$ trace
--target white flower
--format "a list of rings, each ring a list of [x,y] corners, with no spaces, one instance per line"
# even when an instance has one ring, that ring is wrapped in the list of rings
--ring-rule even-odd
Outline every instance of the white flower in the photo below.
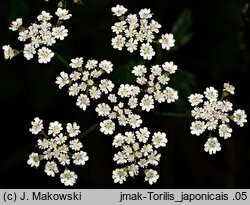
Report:
[[[147,143],[146,142],[148,141],[150,134],[150,132],[149,132],[147,127],[143,127],[145,128],[140,128],[139,131],[136,131],[136,136],[139,142]]]
[[[105,72],[109,74],[110,73],[113,71],[113,65],[110,61],[104,60],[99,63],[99,67],[105,71]]]
[[[112,135],[115,129],[115,124],[112,120],[108,119],[109,120],[104,120],[104,121],[100,123],[100,131],[106,135]]]
[[[141,9],[139,12],[139,14],[140,18],[144,19],[148,19],[152,18],[152,14],[150,9],[148,9],[144,8],[146,9]]]
[[[160,160],[161,154],[157,154],[157,151],[156,150],[154,151],[148,155],[148,161],[147,159],[148,163],[149,164],[150,164],[154,166],[157,166],[158,165]]]
[[[30,165],[32,167],[39,167],[40,163],[39,156],[37,153],[33,153],[33,151],[29,156],[29,160],[27,161],[28,165]]]
[[[23,42],[27,40],[29,37],[29,31],[27,30],[23,30],[25,31],[20,31],[19,33],[18,40]]]
[[[114,85],[111,80],[103,79],[100,81],[99,87],[102,93],[103,91],[106,95],[107,94],[113,90],[114,86]]]
[[[159,33],[159,29],[162,27],[159,23],[154,20],[152,20],[149,26],[150,26],[150,29],[152,32]]]
[[[224,83],[223,88],[224,86],[223,91],[225,91],[233,95],[234,95],[235,91],[234,93],[235,89],[235,87],[229,83]]]
[[[89,160],[89,157],[88,157],[86,152],[80,151],[81,152],[77,152],[73,154],[72,159],[73,159],[73,163],[77,165],[84,165],[86,162],[87,161]]]
[[[66,26],[61,25],[63,26],[58,27],[54,27],[52,30],[52,35],[57,39],[63,40],[67,35],[68,37],[68,30],[64,27]]]
[[[140,54],[143,58],[143,59],[147,60],[151,60],[152,58],[155,54],[155,53],[152,46],[148,43],[143,43],[141,46],[140,50]]]
[[[65,166],[70,164],[70,162],[69,155],[67,154],[60,154],[59,157],[57,157],[58,160],[62,166]]]
[[[143,65],[137,65],[139,66],[134,66],[132,72],[135,76],[140,76],[138,77],[145,76],[143,75],[147,73],[147,68]]]
[[[92,86],[89,90],[90,97],[93,99],[99,99],[101,96],[101,92],[96,86]]]
[[[76,172],[71,171],[66,169],[61,175],[60,173],[60,178],[62,183],[66,186],[72,186],[76,183],[76,179],[79,177],[74,173]]]
[[[225,124],[221,124],[219,127],[219,135],[220,137],[224,137],[224,139],[230,138],[231,136],[232,130],[229,126]]]
[[[162,74],[162,69],[159,65],[155,65],[150,68],[151,72],[154,76],[161,76]]]
[[[130,114],[128,117],[128,122],[133,129],[137,128],[138,126],[139,128],[142,123],[142,121],[140,115],[134,114]]]
[[[44,170],[47,175],[53,177],[56,175],[54,174],[59,172],[57,164],[53,161],[49,162],[51,161],[48,161],[45,166],[45,170]]]
[[[135,97],[140,94],[141,91],[139,86],[131,85],[131,96]]]
[[[43,120],[42,120],[37,117],[33,119],[35,120],[31,122],[32,127],[28,130],[33,134],[36,135],[43,130],[44,126],[43,128]]]
[[[153,150],[153,146],[150,144],[144,144],[141,150],[141,152],[142,152],[144,156],[148,156],[150,152],[151,153]]]
[[[44,150],[42,149],[47,149],[49,146],[49,140],[45,139],[41,140],[42,139],[38,139],[37,144],[40,150],[41,149]]]
[[[140,107],[141,105],[142,110],[146,110],[148,112],[152,109],[154,108],[154,101],[152,96],[147,94],[145,94],[140,103]]]
[[[122,146],[125,141],[126,138],[121,134],[119,132],[114,138],[112,145],[115,147],[117,147]]]
[[[128,105],[131,109],[133,109],[137,107],[138,105],[138,99],[134,97],[130,97],[132,98],[129,98]]]
[[[215,88],[214,90],[214,87],[208,87],[204,92],[205,96],[209,101],[213,102],[217,101],[218,96],[218,92]]]
[[[126,38],[121,35],[117,35],[116,37],[112,38],[111,42],[111,46],[112,45],[114,49],[122,50],[123,46],[124,47],[126,40]]]
[[[225,100],[223,101],[218,101],[218,104],[221,103],[221,107],[218,109],[221,110],[223,112],[228,112],[233,110],[233,104],[230,102]]]
[[[166,137],[166,134],[162,132],[158,132],[154,133],[152,138],[152,142],[155,148],[164,147],[166,146],[166,144],[168,141]]]
[[[83,146],[81,142],[80,142],[78,138],[73,140],[72,140],[69,142],[70,146],[71,149],[75,151],[79,151]]]
[[[59,18],[59,20],[65,20],[69,19],[72,15],[68,13],[68,10],[60,8],[59,7],[55,13]]]
[[[53,122],[52,121],[49,125],[49,128],[48,135],[52,135],[55,136],[59,134],[63,128],[62,129],[62,124],[57,121]]]
[[[118,93],[117,94],[123,98],[125,97],[129,97],[132,93],[132,86],[128,85],[130,84],[124,84],[126,85],[122,84],[119,86]]]
[[[49,21],[52,17],[53,16],[49,14],[51,13],[44,11],[42,11],[40,15],[37,16],[37,20],[40,21]]]
[[[105,103],[101,103],[100,105],[99,103],[95,110],[97,112],[98,116],[103,116],[101,117],[108,116],[110,114],[111,110],[111,109],[109,105]]]
[[[154,99],[160,103],[165,102],[166,98],[165,100],[165,97],[164,93],[158,90],[154,93]]]
[[[81,73],[77,71],[73,71],[70,75],[69,78],[70,76],[71,80],[76,81],[80,79],[82,74]]]
[[[118,153],[114,155],[113,160],[116,161],[117,164],[125,164],[127,161],[125,154],[122,152],[118,152]]]
[[[159,41],[161,44],[163,49],[170,50],[170,48],[174,46],[175,41],[173,37],[173,34],[166,34],[168,33],[162,35],[160,40]]]
[[[66,85],[67,84],[69,84],[70,80],[69,82],[69,78],[68,74],[63,71],[59,74],[61,75],[57,77],[56,80],[56,84],[60,85],[59,86],[59,90],[60,89]]]
[[[167,102],[168,103],[175,102],[178,98],[178,92],[172,88],[168,87],[166,87],[166,88],[163,92],[164,96],[165,94],[165,98]]]
[[[203,98],[204,96],[200,94],[196,94],[198,93],[195,94],[191,94],[188,98],[188,99],[191,104],[191,106],[196,106],[203,102]]]
[[[128,16],[127,14],[126,21],[128,22],[129,26],[129,28],[133,30],[134,29],[138,27],[139,26],[138,23],[138,18],[136,14],[129,14]],[[130,36],[131,37],[134,35]]]
[[[233,113],[233,121],[237,123],[236,124],[240,126],[241,127],[242,127],[245,125],[243,124],[247,122],[247,115],[246,115],[244,110],[239,109],[237,110]]]
[[[15,55],[14,49],[11,48],[10,45],[4,45],[2,48],[4,52],[4,57],[7,61],[7,59],[12,59]]]
[[[55,140],[56,140],[58,145],[62,145],[65,144],[65,143],[68,138],[67,136],[61,133],[56,137],[55,136]]]
[[[218,124],[218,120],[214,119],[210,119],[206,124],[208,130],[215,130],[217,128]]]
[[[134,144],[135,142],[135,136],[133,132],[125,132],[125,137],[124,135],[126,143],[129,144]]]
[[[83,62],[83,58],[81,57],[79,58],[71,59],[71,63],[69,64],[71,68],[78,68],[82,67]]]
[[[128,166],[128,172],[131,177],[137,176],[139,173],[139,166],[134,164],[130,164],[132,165]]]
[[[80,107],[81,109],[85,110],[88,108],[86,107],[90,105],[90,101],[87,95],[81,94],[80,94],[77,99],[76,105]]]
[[[117,101],[117,96],[113,94],[109,94],[108,96],[108,100],[112,103],[116,103]]]
[[[128,51],[132,53],[133,52],[136,50],[137,50],[137,46],[138,44],[137,40],[133,40],[132,38],[130,39],[129,39],[127,43],[124,45],[126,46]]]
[[[126,22],[124,21],[119,21],[121,22],[117,22],[111,27],[112,31],[113,32],[117,34],[122,33],[126,28]]]
[[[88,70],[92,70],[97,67],[98,61],[93,59],[87,61],[85,66]]]
[[[114,179],[114,183],[118,183],[122,184],[125,180],[126,182],[126,177],[128,176],[127,171],[126,173],[125,169],[116,169],[111,173],[113,174],[112,177]]]
[[[157,171],[150,169],[146,171],[145,176],[145,181],[149,181],[148,182],[151,186],[154,182],[155,184],[159,178],[159,176],[157,172]]]
[[[24,48],[23,54],[26,59],[29,60],[33,58],[34,54],[36,54],[36,51],[33,45],[31,44],[26,44],[25,43]]]
[[[205,122],[201,121],[195,121],[193,122],[192,123],[190,129],[191,130],[191,134],[199,136],[200,135],[206,130],[206,127]]]
[[[209,152],[210,155],[213,154],[217,153],[216,152],[221,150],[220,144],[217,139],[218,138],[213,137],[215,138],[210,137],[210,139],[209,137],[206,143],[205,142],[204,148],[205,152]]]
[[[69,123],[67,123],[66,130],[67,128],[67,132],[68,132],[70,137],[74,137],[78,135],[79,133],[80,135],[80,129],[79,131],[80,127],[81,126],[76,125],[78,124],[74,122],[73,124]]]
[[[13,31],[17,31],[22,25],[23,21],[22,18],[18,18],[14,21],[12,21],[10,26],[9,29]]]
[[[114,13],[112,14],[116,16],[119,17],[126,13],[127,12],[127,8],[123,7],[125,6],[120,5],[116,5],[116,6],[111,8],[111,11]]]
[[[39,49],[38,52],[38,62],[41,63],[45,63],[45,64],[51,61],[51,59],[54,55],[54,53],[49,49],[45,47],[43,47]]]

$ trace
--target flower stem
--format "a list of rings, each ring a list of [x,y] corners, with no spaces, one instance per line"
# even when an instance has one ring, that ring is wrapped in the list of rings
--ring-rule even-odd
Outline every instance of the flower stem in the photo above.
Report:
[[[161,116],[173,118],[190,118],[192,117],[190,113],[180,113],[164,112],[149,112],[150,114],[158,116]],[[138,109],[136,111],[141,113],[145,111]]]
[[[55,56],[65,67],[70,68],[69,63],[65,60],[66,59],[62,57],[59,53],[55,52],[54,51],[55,55]]]
[[[90,126],[88,129],[81,133],[80,137],[82,138],[88,135],[92,132],[97,128],[97,124],[93,124],[95,125]]]
[[[45,139],[48,139],[50,137],[43,131],[41,131],[40,134],[41,135],[45,137]]]
[[[190,113],[173,113],[159,112],[152,112],[151,114],[158,116],[172,117],[175,118],[190,118],[192,117]]]

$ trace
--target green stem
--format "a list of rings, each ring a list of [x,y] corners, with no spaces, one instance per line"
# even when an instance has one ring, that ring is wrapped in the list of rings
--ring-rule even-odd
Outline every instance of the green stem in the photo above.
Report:
[[[177,118],[190,118],[192,117],[190,113],[172,113],[158,112],[152,112],[153,115],[160,116],[170,117]]]
[[[97,124],[95,124],[93,125],[83,132],[81,133],[80,137],[82,138],[88,135],[92,132],[97,128]]]
[[[161,116],[173,118],[190,118],[192,117],[190,113],[180,113],[164,112],[150,112],[150,114],[158,116]],[[145,111],[137,109],[136,111],[141,113]]]
[[[44,139],[48,139],[50,137],[43,131],[41,131],[40,134],[46,138]]]
[[[55,55],[55,56],[65,67],[70,68],[69,64],[59,53],[55,52],[54,51]]]
[[[156,58],[155,58],[157,63],[161,63],[163,55],[163,51],[161,45],[159,41],[159,38],[156,42]]]

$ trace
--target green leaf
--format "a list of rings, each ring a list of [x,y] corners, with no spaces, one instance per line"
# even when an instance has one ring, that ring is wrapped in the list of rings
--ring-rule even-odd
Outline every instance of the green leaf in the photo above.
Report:
[[[174,51],[178,49],[182,46],[188,43],[191,39],[193,35],[189,30],[192,25],[193,21],[192,17],[192,13],[190,9],[185,9],[180,15],[174,24],[171,30],[175,38],[176,42],[175,41],[175,46],[173,50]]]

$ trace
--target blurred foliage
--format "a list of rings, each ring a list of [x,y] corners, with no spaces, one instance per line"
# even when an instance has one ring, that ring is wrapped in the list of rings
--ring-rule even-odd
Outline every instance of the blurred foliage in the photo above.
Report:
[[[179,68],[178,67],[177,73],[172,76],[171,81],[171,85],[177,90],[178,90],[179,95],[179,99],[175,103],[177,107],[178,111],[187,112],[189,111],[189,104],[187,100],[187,98],[192,92],[192,87],[196,86],[195,76],[194,74],[186,70]],[[180,15],[174,23],[171,30],[171,33],[173,33],[175,40],[175,45],[173,49],[170,51],[175,52],[190,41],[192,39],[193,35],[193,34],[190,30],[191,27],[193,23],[192,12],[190,9],[185,9]]]
[[[190,41],[193,36],[193,34],[190,30],[190,26],[191,27],[193,23],[192,12],[190,9],[185,9],[180,15],[172,27],[171,32],[172,33],[173,33],[175,40],[175,45],[171,51],[175,51],[179,49],[182,46],[186,44]]]

